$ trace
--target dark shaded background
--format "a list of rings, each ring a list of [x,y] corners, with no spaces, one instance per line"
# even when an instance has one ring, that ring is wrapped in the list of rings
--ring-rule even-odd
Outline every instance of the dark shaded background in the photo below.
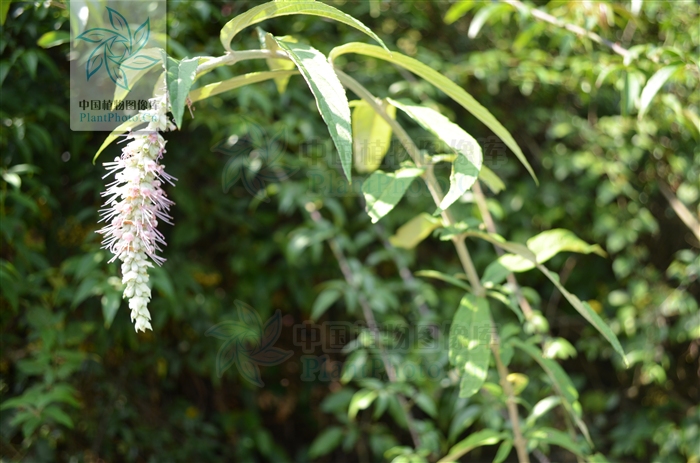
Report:
[[[420,278],[412,287],[399,277],[397,260],[416,270],[461,271],[450,244],[429,238],[414,251],[387,251],[381,241],[419,211],[432,211],[427,195],[409,196],[375,228],[370,224],[357,195],[330,195],[310,182],[314,172],[343,185],[327,132],[303,79],[294,76],[283,96],[270,81],[197,103],[194,120],[186,113],[184,130],[167,134],[166,170],[180,180],[166,191],[175,202],[175,227],[165,227],[167,264],[153,272],[153,332],[135,334],[120,293],[118,268],[101,249],[96,233],[104,169],[90,161],[107,134],[70,132],[68,120],[68,42],[42,49],[36,42],[49,31],[68,31],[66,5],[12,2],[0,41],[2,194],[0,399],[23,397],[26,405],[1,410],[0,456],[9,461],[309,461],[308,448],[321,432],[337,425],[344,431],[338,447],[318,462],[384,461],[387,448],[412,445],[410,436],[390,412],[372,420],[372,407],[348,423],[347,401],[362,382],[302,381],[303,349],[294,340],[294,325],[307,321],[319,292],[335,285],[348,294],[332,304],[321,321],[362,319],[325,239],[335,235],[359,275],[382,324],[446,323],[452,318],[462,292],[452,286]],[[523,148],[541,181],[538,188],[513,156],[487,156],[487,163],[504,181],[508,189],[489,200],[501,234],[520,243],[543,230],[562,227],[607,250],[608,260],[594,255],[559,255],[550,264],[571,291],[592,304],[618,334],[633,365],[626,371],[605,341],[535,272],[518,275],[534,308],[546,315],[552,335],[567,339],[579,353],[561,362],[579,389],[583,412],[597,449],[614,462],[696,462],[700,457],[698,273],[698,244],[657,188],[660,178],[697,217],[700,168],[697,69],[691,69],[662,89],[642,123],[624,98],[663,64],[674,57],[662,49],[655,64],[645,48],[638,59],[597,86],[596,80],[606,65],[622,61],[608,49],[551,26],[535,29],[529,42],[522,35],[535,24],[510,10],[492,15],[474,40],[466,32],[483,3],[449,26],[442,20],[451,4],[444,2],[330,2],[374,29],[387,44],[430,65],[469,91],[506,126]],[[674,46],[684,57],[698,51],[698,5],[691,2],[645,2],[636,20],[625,4],[568,2],[548,5],[550,11],[624,45]],[[235,299],[249,304],[265,320],[279,309],[283,324],[277,346],[295,353],[281,365],[261,368],[264,388],[252,386],[232,367],[218,378],[215,359],[222,342],[203,334],[220,321],[235,319]],[[250,7],[246,2],[169,2],[169,52],[176,57],[222,54],[218,31],[228,19]],[[434,104],[477,139],[492,136],[483,125],[431,86],[385,63],[349,55],[342,68],[377,94]],[[450,382],[422,379],[410,385],[435,400],[437,419],[414,406],[427,447],[444,456],[453,415],[469,406],[481,407],[461,436],[482,428],[502,429],[505,421],[486,392],[464,403]],[[274,35],[296,34],[326,53],[335,45],[367,39],[353,29],[314,17],[293,16],[261,24]],[[270,155],[267,168],[258,174],[215,147],[232,136]],[[532,362],[516,355],[510,369],[531,377],[523,396],[530,404],[548,395],[550,385]],[[265,62],[244,62],[201,79],[205,82],[265,68]],[[481,273],[496,254],[487,243],[468,242]],[[413,349],[403,359],[440,365],[444,379],[447,369],[445,355],[432,357]],[[235,39],[235,49],[260,47],[252,27]],[[334,361],[357,360],[362,346],[350,345],[345,353],[329,354]],[[500,326],[518,320],[501,306],[493,310]],[[327,220],[315,224],[304,207],[313,201]],[[464,461],[491,461],[496,448],[487,447]],[[576,461],[569,453],[552,446],[550,461]],[[456,206],[458,216],[479,216],[475,206],[468,202]],[[542,420],[564,430],[564,416],[555,411]],[[424,299],[429,315],[419,316],[414,295]],[[408,120],[400,119],[415,137],[427,136]],[[119,144],[102,153],[103,162],[119,154]],[[105,316],[120,304],[112,325],[105,327]],[[398,148],[390,166],[407,157]],[[636,24],[630,36],[623,36],[630,20]],[[280,171],[292,173],[288,180],[276,181]],[[610,25],[601,4],[614,13]]]

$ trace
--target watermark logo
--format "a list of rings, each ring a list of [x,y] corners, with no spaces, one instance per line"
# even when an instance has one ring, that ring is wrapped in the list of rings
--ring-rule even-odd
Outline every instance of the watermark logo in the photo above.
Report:
[[[162,88],[163,84],[160,78],[163,65],[163,37],[166,37],[166,0],[83,0],[69,2],[71,40],[70,59],[70,119],[71,129],[77,131],[112,131],[121,124],[130,122],[133,128],[150,121],[142,119],[140,111],[148,111],[155,87]]]
[[[294,353],[273,346],[281,334],[281,314],[278,309],[269,320],[263,323],[258,313],[252,307],[237,299],[235,304],[238,321],[222,321],[210,329],[204,334],[224,341],[217,354],[216,363],[217,376],[221,377],[226,370],[235,364],[240,374],[249,382],[259,387],[263,387],[259,366],[272,366],[280,364],[289,358]]]
[[[239,180],[247,192],[265,202],[269,201],[264,191],[269,183],[285,181],[296,173],[299,169],[286,164],[283,160],[287,136],[286,129],[282,128],[276,134],[271,134],[256,123],[248,121],[245,135],[241,137],[233,135],[211,147],[211,151],[224,154],[227,158],[221,177],[222,189],[226,194]]]
[[[150,34],[150,17],[133,32],[124,16],[114,9],[107,7],[108,17],[111,28],[99,27],[88,29],[76,38],[95,45],[87,61],[85,70],[87,82],[96,73],[104,67],[111,81],[125,90],[129,90],[129,85],[123,68],[134,70],[146,70],[161,61],[151,56],[143,55],[138,55],[148,41]]]

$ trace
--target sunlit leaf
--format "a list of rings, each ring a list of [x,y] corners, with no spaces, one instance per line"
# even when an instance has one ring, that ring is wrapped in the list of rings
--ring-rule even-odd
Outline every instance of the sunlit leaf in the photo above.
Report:
[[[332,67],[321,52],[306,44],[286,42],[276,39],[278,46],[288,53],[290,57],[306,81],[314,96],[320,113],[328,128],[341,160],[342,167],[347,179],[351,182],[352,150],[351,116],[345,91]]]
[[[408,249],[412,249],[431,234],[431,232],[442,225],[441,219],[433,217],[426,213],[421,213],[400,227],[395,234],[389,237],[389,241],[393,246]]]
[[[647,82],[641,93],[638,117],[641,121],[647,111],[651,101],[668,79],[672,76],[679,70],[683,68],[684,64],[676,64],[672,65],[666,66],[656,72]]]
[[[374,172],[381,164],[383,158],[390,147],[392,134],[391,126],[381,117],[375,111],[371,105],[363,100],[356,102],[352,112],[353,154],[355,167],[358,172],[363,173]],[[395,119],[396,107],[388,104],[385,109],[390,118]]]
[[[415,168],[403,168],[391,173],[386,173],[382,171],[375,171],[364,182],[362,186],[362,191],[365,199],[367,212],[373,223],[377,222],[394,208],[403,196],[415,178],[423,174],[423,169]]]
[[[449,340],[449,358],[451,363],[457,367],[462,379],[460,385],[459,397],[471,397],[482,387],[487,375],[490,356],[491,332],[491,320],[488,302],[485,298],[480,298],[471,294],[466,294],[462,299],[450,327]]]
[[[453,163],[450,179],[450,186],[449,190],[439,205],[439,211],[446,209],[463,195],[474,183],[478,177],[483,161],[483,157],[481,148],[474,138],[467,133],[460,127],[433,109],[421,106],[389,99],[389,103],[402,110],[427,130],[431,132],[459,154]]]
[[[503,439],[503,434],[497,431],[489,429],[485,429],[474,433],[458,443],[451,448],[446,456],[439,460],[438,463],[456,462],[461,457],[475,448],[490,445],[494,445]]]
[[[388,52],[380,47],[354,42],[334,48],[329,54],[329,58],[332,62],[339,56],[350,53],[360,54],[388,61],[403,67],[408,70],[423,78],[441,90],[474,115],[498,136],[515,154],[537,183],[537,179],[532,168],[512,136],[492,114],[463,89],[442,74],[419,61],[397,52]]]
[[[301,14],[318,16],[330,19],[349,25],[366,34],[385,47],[383,41],[367,27],[356,19],[333,7],[320,2],[312,1],[293,1],[277,0],[257,6],[239,15],[224,25],[220,33],[220,39],[225,50],[232,51],[231,42],[237,33],[247,27],[272,18],[289,15]]]

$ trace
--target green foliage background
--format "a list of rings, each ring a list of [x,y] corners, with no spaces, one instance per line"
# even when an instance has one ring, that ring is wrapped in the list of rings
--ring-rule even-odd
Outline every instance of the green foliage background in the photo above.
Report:
[[[385,461],[388,448],[411,445],[410,436],[392,410],[375,420],[367,409],[351,422],[346,414],[350,396],[367,382],[301,381],[301,349],[293,343],[293,325],[308,320],[320,291],[333,287],[343,293],[320,320],[358,321],[357,292],[348,288],[324,239],[334,236],[343,247],[382,324],[447,323],[455,313],[462,292],[450,285],[419,279],[408,285],[399,275],[400,262],[415,270],[435,269],[452,274],[461,270],[449,243],[429,238],[412,251],[390,251],[382,242],[419,211],[431,210],[428,195],[410,195],[376,227],[371,224],[357,195],[348,195],[337,158],[315,156],[313,149],[331,151],[327,130],[301,78],[293,77],[282,95],[272,81],[246,87],[197,104],[193,121],[186,112],[183,131],[167,134],[166,169],[180,180],[167,192],[174,201],[175,226],[165,228],[167,264],[153,273],[153,332],[136,335],[121,297],[118,268],[101,249],[95,232],[105,169],[90,162],[106,134],[70,132],[68,118],[67,11],[54,3],[12,3],[0,37],[1,233],[0,456],[6,461]],[[550,262],[570,291],[591,303],[619,336],[632,366],[626,370],[605,340],[566,303],[540,273],[518,275],[532,306],[545,316],[553,335],[571,342],[577,352],[560,361],[579,391],[584,415],[597,450],[614,462],[700,462],[700,393],[699,244],[671,208],[658,184],[662,181],[697,219],[700,177],[698,66],[698,4],[693,2],[556,2],[544,7],[568,22],[585,26],[636,53],[628,64],[608,48],[518,14],[514,8],[476,3],[450,26],[444,20],[451,3],[390,1],[331,3],[363,21],[392,48],[421,60],[468,90],[512,132],[539,176],[537,187],[513,156],[486,158],[486,164],[504,180],[507,190],[489,197],[489,205],[502,235],[518,243],[550,228],[568,228],[588,242],[601,244],[610,257],[559,255]],[[219,341],[203,334],[216,323],[235,317],[234,299],[248,303],[265,319],[280,309],[284,325],[277,346],[295,353],[280,366],[261,368],[265,388],[255,388],[231,368],[219,379],[215,364]],[[457,437],[483,429],[503,429],[506,419],[498,411],[498,398],[482,392],[465,403],[445,372],[442,379],[412,382],[422,441],[432,456],[442,455]],[[483,125],[427,84],[378,60],[344,58],[343,68],[380,97],[409,98],[436,107],[479,140],[491,136]],[[252,6],[246,2],[211,3],[169,2],[168,50],[175,57],[222,54],[218,31],[228,19]],[[265,188],[254,198],[239,181],[231,186],[226,181],[242,169],[217,147],[233,136],[248,137],[264,151],[275,136],[283,141],[277,162],[293,175],[280,183],[263,177]],[[323,52],[348,41],[366,41],[358,31],[313,17],[293,16],[261,24],[274,35],[298,35]],[[655,71],[678,61],[685,67],[660,90],[642,119],[637,119],[640,90]],[[552,388],[530,359],[516,355],[509,368],[530,377],[522,398],[534,404]],[[496,257],[488,243],[468,244],[480,272]],[[219,78],[266,68],[264,62],[246,62],[211,73]],[[333,360],[359,362],[369,350],[354,342]],[[234,40],[234,49],[259,48],[257,34],[249,28]],[[433,357],[411,350],[403,361],[439,363],[447,371],[446,355]],[[551,413],[542,419],[552,428],[565,429],[564,414]],[[468,201],[457,206],[462,217],[480,217],[476,206]],[[552,446],[550,461],[576,461],[567,451]],[[487,446],[468,461],[492,461],[495,450]],[[338,190],[331,196],[313,180],[319,173]],[[505,307],[496,317],[502,325],[518,321]],[[325,220],[312,222],[305,205],[318,207]],[[486,22],[473,39],[468,36],[478,14]],[[118,155],[118,144],[103,152],[101,161]],[[419,314],[414,301],[423,301],[429,312]],[[407,122],[411,133],[422,137],[420,129]]]

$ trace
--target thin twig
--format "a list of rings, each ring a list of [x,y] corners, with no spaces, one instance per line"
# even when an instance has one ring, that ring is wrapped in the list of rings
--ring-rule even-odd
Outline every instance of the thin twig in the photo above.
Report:
[[[399,140],[412,158],[416,166],[426,168],[423,177],[436,205],[442,202],[443,194],[441,188],[434,175],[431,165],[426,165],[423,161],[423,155],[399,123],[390,117],[386,111],[382,102],[373,95],[361,84],[340,70],[335,70],[342,83],[370,105],[391,127]],[[522,435],[517,407],[514,393],[507,379],[508,373],[507,367],[501,362],[497,334],[495,334],[495,325],[492,319],[494,338],[491,344],[491,349],[494,355],[500,380],[507,397],[506,404],[513,431],[515,448],[518,455],[519,463],[530,463],[525,440]],[[483,297],[485,290],[481,283],[466,246],[463,236],[456,236],[452,240],[463,268],[469,279],[472,289],[477,296]],[[450,211],[442,211],[443,222],[448,226],[456,223]]]
[[[503,2],[511,5],[521,11],[525,11],[535,18],[561,28],[563,28],[580,36],[586,37],[599,44],[609,47],[612,51],[626,59],[631,57],[631,52],[619,44],[610,41],[593,32],[572,24],[567,23],[541,10],[530,7],[518,0],[500,0]]]
[[[497,233],[496,227],[487,205],[484,194],[477,180],[472,188],[477,206],[484,222],[489,233]],[[507,275],[507,280],[513,290],[519,305],[522,310],[526,320],[531,320],[533,316],[533,310],[527,300],[524,296],[515,276],[512,272]],[[499,257],[505,253],[500,247],[494,245],[494,248]]]
[[[381,340],[381,335],[372,310],[364,294],[358,291],[358,300],[369,329],[373,336],[388,378],[391,383],[397,383],[398,379],[394,367],[384,346]],[[353,288],[358,290],[357,285],[351,268],[337,240],[333,236],[327,240],[336,260],[347,283]],[[405,398],[402,394],[396,394],[399,402],[405,412],[407,425],[413,441],[415,449],[420,447],[420,440],[410,408]],[[317,223],[322,223],[323,219],[320,213],[312,203],[308,203],[307,208],[313,221]]]
[[[387,240],[385,231],[382,225],[376,222],[373,227],[382,244],[386,250],[391,256],[398,270],[400,276],[412,293],[420,314],[424,317],[430,316],[431,312],[423,298],[417,290],[418,282],[411,271],[406,264],[402,255],[398,253],[396,248]]]
[[[700,243],[700,224],[697,219],[679,199],[675,195],[669,186],[663,181],[659,179],[658,181],[658,185],[661,192],[667,200],[674,211],[683,222],[690,230]]]

